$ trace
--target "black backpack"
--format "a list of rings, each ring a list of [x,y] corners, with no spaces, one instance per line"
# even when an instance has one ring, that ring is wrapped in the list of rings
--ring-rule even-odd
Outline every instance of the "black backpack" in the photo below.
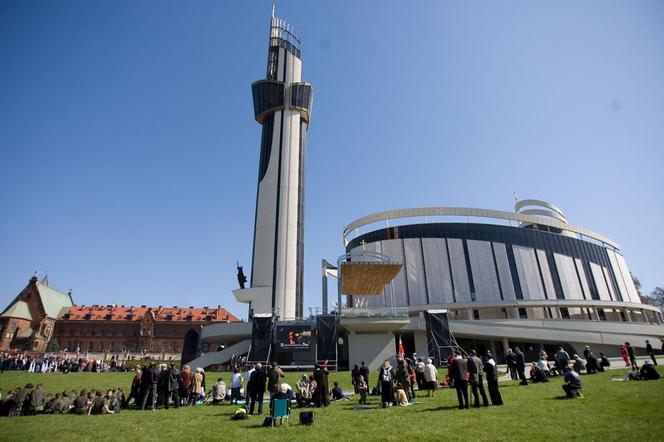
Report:
[[[314,412],[310,411],[306,411],[304,412],[300,412],[299,417],[300,424],[307,425],[312,425],[314,422]]]

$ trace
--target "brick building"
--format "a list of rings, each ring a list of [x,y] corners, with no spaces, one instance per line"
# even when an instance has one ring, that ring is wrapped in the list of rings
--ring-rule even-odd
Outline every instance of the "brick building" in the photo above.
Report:
[[[222,322],[240,322],[237,318],[219,306],[215,308],[174,307],[164,307],[99,305],[90,306],[74,306],[62,313],[57,320],[53,336],[61,350],[87,352],[173,354],[181,354],[185,332],[191,329],[199,329],[203,325]]]
[[[52,337],[57,319],[62,312],[73,306],[71,292],[64,293],[49,287],[47,276],[39,282],[36,274],[29,281],[28,285],[18,294],[0,316],[0,350],[7,350],[11,348],[37,352],[42,352],[46,351],[48,343]]]
[[[121,354],[142,353],[159,354],[179,357],[186,332],[191,329],[199,329],[204,325],[223,322],[239,322],[238,318],[219,306],[215,308],[173,307],[124,306],[106,305],[78,306],[74,305],[71,293],[64,293],[48,287],[48,277],[40,280],[35,276],[30,279],[27,287],[15,298],[0,316],[0,350],[17,349],[36,352],[57,351]]]

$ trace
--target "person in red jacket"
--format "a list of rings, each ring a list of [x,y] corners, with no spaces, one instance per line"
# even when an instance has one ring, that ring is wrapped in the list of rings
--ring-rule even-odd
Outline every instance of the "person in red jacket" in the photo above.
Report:
[[[625,363],[625,366],[630,367],[631,367],[631,365],[630,361],[627,347],[623,344],[620,348],[621,357],[622,357]]]

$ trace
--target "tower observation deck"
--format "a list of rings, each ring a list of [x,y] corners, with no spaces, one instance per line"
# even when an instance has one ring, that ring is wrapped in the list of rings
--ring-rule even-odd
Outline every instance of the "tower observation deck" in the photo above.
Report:
[[[259,162],[251,278],[251,288],[234,291],[236,298],[240,301],[249,303],[249,315],[272,313],[282,319],[301,318],[303,313],[304,205],[304,181],[306,134],[309,126],[312,101],[312,84],[302,82],[301,73],[302,67],[300,47],[301,39],[293,27],[275,16],[271,17],[266,79],[253,82],[252,89],[255,118],[262,126],[261,144]]]

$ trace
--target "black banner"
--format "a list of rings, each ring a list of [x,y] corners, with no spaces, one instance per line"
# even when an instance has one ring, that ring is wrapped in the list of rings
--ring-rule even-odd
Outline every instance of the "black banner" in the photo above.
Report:
[[[272,317],[258,317],[254,316],[252,320],[252,339],[249,357],[249,361],[254,361],[267,362],[270,355],[270,348],[272,337]]]
[[[321,361],[328,360],[337,360],[337,340],[336,317],[335,315],[320,315],[316,317],[317,329],[317,360]]]
[[[186,332],[184,338],[183,349],[181,359],[181,365],[183,366],[200,356],[200,338],[201,334],[199,330],[191,329]]]

